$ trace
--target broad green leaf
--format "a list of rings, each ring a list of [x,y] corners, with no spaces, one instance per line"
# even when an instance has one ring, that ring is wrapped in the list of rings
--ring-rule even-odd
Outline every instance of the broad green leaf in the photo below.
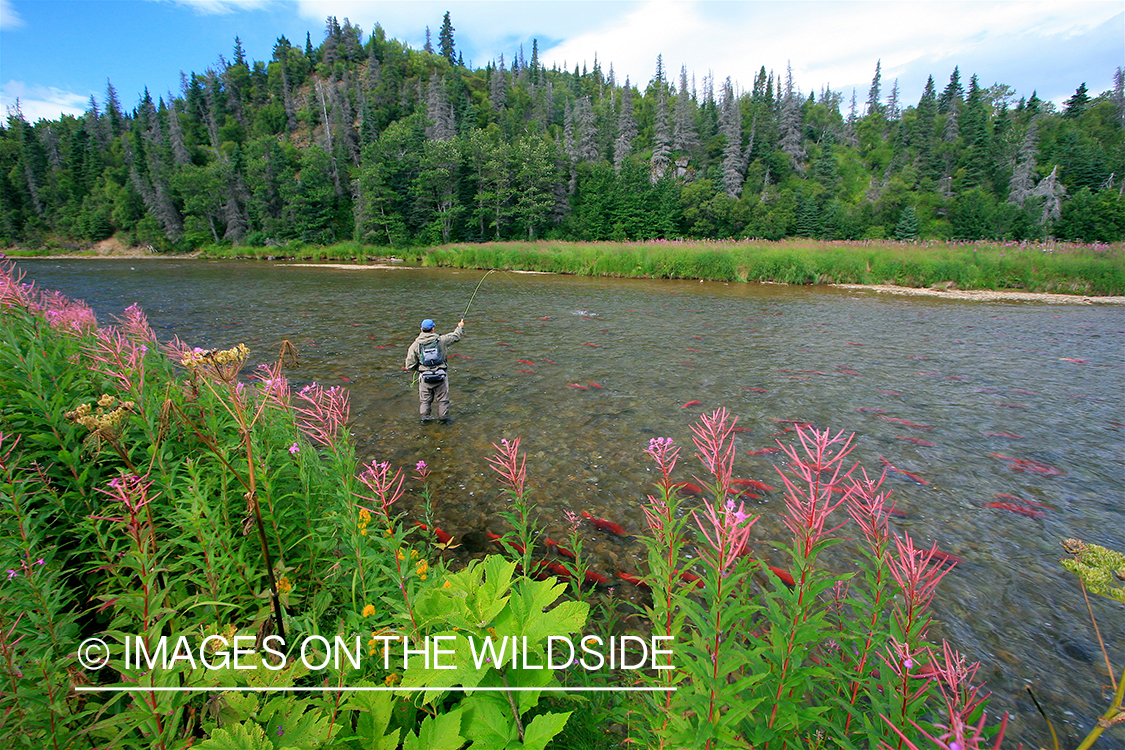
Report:
[[[403,745],[403,750],[457,750],[465,744],[461,736],[462,708],[457,708],[450,711],[426,718],[422,723],[417,736],[407,733]]]
[[[549,741],[563,729],[572,712],[564,713],[550,713],[537,716],[525,727],[523,748],[527,750],[544,750]]]
[[[250,725],[236,724],[232,725],[228,728],[218,728],[212,733],[211,737],[196,746],[202,750],[272,750],[273,746],[261,727],[251,723]]]

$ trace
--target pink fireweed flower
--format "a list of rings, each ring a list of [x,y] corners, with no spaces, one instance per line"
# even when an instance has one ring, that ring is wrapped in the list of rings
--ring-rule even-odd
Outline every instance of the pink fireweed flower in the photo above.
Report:
[[[128,336],[139,343],[146,342],[156,342],[157,338],[140,306],[135,303],[124,310],[124,315],[116,320]]]
[[[904,608],[900,612],[907,623],[912,622],[931,602],[938,584],[950,568],[943,567],[942,560],[935,556],[936,544],[928,551],[916,549],[909,534],[904,534],[902,538],[895,537],[896,554],[888,557],[891,575],[899,586],[905,598]]]
[[[329,447],[333,447],[338,436],[350,417],[349,393],[338,385],[326,390],[314,383],[302,388],[297,397],[308,406],[294,405],[298,427],[316,442]]]
[[[680,450],[674,443],[673,439],[668,437],[650,438],[649,447],[645,449],[645,453],[652,457],[655,461],[662,474],[662,478],[659,484],[666,490],[670,490],[673,485],[671,474],[676,464]]]
[[[705,500],[702,516],[696,511],[691,511],[700,532],[710,549],[698,548],[701,556],[711,561],[724,577],[727,574],[737,558],[746,548],[751,528],[758,519],[749,517],[745,512],[743,502],[736,507],[733,501],[729,500],[718,508]]]
[[[149,490],[153,481],[146,476],[125,475],[115,478],[108,483],[107,488],[97,488],[98,491],[121,505],[126,515],[118,516],[90,516],[91,519],[104,520],[125,525],[127,532],[138,548],[142,548],[153,529],[140,518],[142,512],[149,503],[161,494],[149,495]]]
[[[96,319],[91,309],[83,302],[70,299],[58,292],[48,293],[43,292],[40,296],[40,305],[44,317],[53,328],[75,335],[81,334],[96,328],[97,324]]]
[[[737,417],[731,417],[725,408],[719,408],[709,414],[702,414],[697,424],[692,424],[691,429],[694,434],[693,441],[697,449],[697,456],[721,489],[719,497],[725,496],[730,487],[735,447],[732,437],[734,428],[737,423]]]
[[[839,500],[833,500],[833,494],[848,478],[852,470],[842,471],[843,459],[850,453],[852,436],[843,439],[843,431],[832,437],[828,430],[820,431],[798,425],[796,433],[801,445],[801,452],[794,446],[781,445],[789,461],[786,466],[789,473],[778,470],[784,484],[786,505],[783,521],[794,535],[800,554],[808,560],[817,542],[844,524],[825,529],[829,515],[855,491],[847,487]]]
[[[572,533],[577,533],[578,530],[582,522],[582,517],[576,512],[569,510],[564,510],[564,516]]]
[[[526,457],[519,454],[520,437],[510,441],[502,439],[500,445],[493,443],[493,447],[496,451],[495,455],[487,458],[488,463],[502,477],[502,482],[512,490],[518,498],[522,498],[525,490],[526,480]]]
[[[252,376],[258,383],[259,390],[264,396],[268,404],[284,410],[289,408],[291,395],[288,379],[281,372],[280,362],[272,364],[262,364],[257,367]]]
[[[910,673],[917,662],[917,658],[925,654],[921,649],[912,649],[909,644],[905,644],[892,637],[885,653],[878,653],[881,659],[899,679],[904,687],[909,680],[919,677]],[[912,690],[904,688],[905,698],[907,702],[914,700],[928,689],[928,684],[931,678],[927,675],[923,677],[919,687]]]
[[[935,677],[946,705],[946,712],[949,717],[949,725],[935,725],[948,731],[941,738],[948,742],[952,736],[961,741],[963,748],[965,737],[957,734],[957,727],[963,728],[976,710],[989,696],[980,685],[971,685],[980,667],[980,662],[968,664],[964,656],[950,647],[949,642],[943,641],[943,651],[941,659],[932,659]]]
[[[425,484],[427,480],[430,472],[426,463],[424,460],[419,460],[415,466],[416,477]]]
[[[300,448],[297,442],[294,442],[288,449],[291,455],[295,455],[300,452]]]
[[[143,388],[145,377],[144,352],[135,341],[126,337],[113,326],[96,330],[92,344],[83,347],[83,351],[93,362],[91,369],[115,380],[122,391],[133,393]]]
[[[879,491],[886,474],[885,469],[878,479],[872,479],[867,476],[866,471],[861,468],[862,478],[852,478],[852,492],[848,495],[847,512],[863,532],[870,548],[876,556],[884,556],[889,538],[888,522],[893,505],[887,507],[886,503],[891,493]]]
[[[391,519],[391,506],[404,494],[403,485],[404,479],[401,468],[396,470],[393,476],[389,472],[389,463],[371,461],[356,478],[365,486],[370,494],[353,493],[358,497],[372,504],[374,508],[367,508],[362,505],[358,505],[361,509],[380,515],[388,523]]]
[[[655,535],[660,533],[664,528],[669,516],[668,510],[668,506],[664,499],[648,495],[649,506],[645,506],[642,508],[648,525]]]

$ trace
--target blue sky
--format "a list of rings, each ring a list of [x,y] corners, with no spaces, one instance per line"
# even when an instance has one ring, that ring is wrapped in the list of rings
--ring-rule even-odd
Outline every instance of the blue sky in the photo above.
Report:
[[[928,75],[933,75],[940,92],[956,64],[965,84],[974,72],[983,86],[1001,83],[1014,87],[1017,98],[1037,91],[1040,98],[1062,102],[1084,81],[1093,96],[1112,87],[1113,70],[1125,64],[1125,5],[1120,0],[1089,2],[884,1],[750,0],[490,0],[433,2],[421,0],[0,0],[0,106],[10,107],[18,97],[28,121],[84,112],[91,93],[102,103],[107,79],[112,81],[125,107],[133,108],[146,85],[154,96],[178,93],[180,72],[200,72],[231,55],[236,34],[251,59],[268,59],[278,35],[302,44],[308,31],[316,45],[323,37],[324,17],[348,18],[368,35],[377,21],[389,35],[421,49],[429,25],[435,40],[445,11],[450,11],[458,51],[476,67],[503,54],[509,62],[522,43],[527,58],[536,37],[544,63],[613,67],[617,78],[644,84],[654,75],[658,53],[673,79],[684,64],[700,88],[708,74],[718,83],[728,76],[745,89],[761,65],[781,76],[791,64],[796,87],[807,94],[829,87],[850,99],[853,86],[861,104],[866,98],[877,61],[881,61],[884,97],[897,78],[903,104],[916,104]]]

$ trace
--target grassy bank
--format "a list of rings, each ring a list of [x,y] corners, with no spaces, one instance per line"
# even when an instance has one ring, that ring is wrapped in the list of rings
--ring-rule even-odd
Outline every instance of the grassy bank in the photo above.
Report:
[[[781,242],[656,242],[634,243],[518,242],[448,245],[425,249],[398,250],[347,243],[324,247],[292,244],[283,248],[205,247],[200,254],[210,258],[279,258],[309,260],[368,261],[395,256],[407,262],[431,266],[538,271],[578,275],[635,278],[681,278],[736,282],[892,284],[917,288],[951,283],[959,289],[990,290],[1015,290],[1104,296],[1125,294],[1125,255],[1118,246],[1084,246],[1058,243],[1026,246],[992,243],[940,243],[906,244],[880,241],[843,243],[792,240]]]

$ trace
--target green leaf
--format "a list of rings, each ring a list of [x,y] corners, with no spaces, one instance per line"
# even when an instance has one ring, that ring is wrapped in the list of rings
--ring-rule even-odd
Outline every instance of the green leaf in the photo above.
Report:
[[[528,750],[544,750],[549,741],[563,729],[572,712],[564,713],[550,713],[537,716],[532,721],[524,730],[524,743],[522,747]]]
[[[473,750],[505,750],[517,740],[517,733],[511,715],[510,709],[503,698],[491,693],[471,695],[462,703],[466,708],[468,720],[464,733],[473,739]]]
[[[403,750],[457,750],[463,746],[464,742],[461,736],[462,713],[463,709],[459,708],[425,719],[420,726],[418,736],[407,733],[403,746]]]
[[[262,728],[254,723],[247,725],[235,724],[227,728],[217,728],[209,738],[198,745],[201,750],[272,750],[273,746]]]

